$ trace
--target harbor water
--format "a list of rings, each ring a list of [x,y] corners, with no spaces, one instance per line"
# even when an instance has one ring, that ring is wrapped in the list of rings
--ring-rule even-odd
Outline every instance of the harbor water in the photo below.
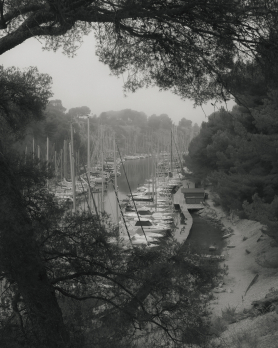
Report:
[[[196,213],[198,212],[192,212],[191,214],[193,218],[193,224],[189,235],[185,243],[185,245],[189,246],[192,252],[200,254],[210,254],[215,255],[220,254],[225,244],[225,240],[221,239],[222,234],[219,226],[203,218]],[[121,175],[117,177],[118,195],[119,200],[126,199],[130,193],[129,186],[132,192],[139,186],[146,184],[146,181],[152,177],[152,160],[150,156],[148,158],[132,160],[127,160],[120,168]],[[112,221],[116,222],[116,208],[117,202],[114,188],[111,182],[107,187],[107,189],[104,193],[104,209],[111,217]],[[95,206],[100,207],[101,195],[100,193],[94,193]],[[87,210],[87,201],[84,199],[81,204],[82,208]],[[182,215],[181,217],[175,220],[179,223],[183,223]],[[210,246],[215,246],[216,250],[212,251],[208,250]],[[151,185],[149,182],[149,188],[151,191]],[[145,203],[146,207],[149,203]]]
[[[188,237],[185,243],[190,248],[193,253],[202,254],[206,254],[217,255],[221,254],[223,249],[226,244],[226,241],[222,239],[222,234],[221,229],[216,223],[209,221],[197,214],[197,212],[189,212],[192,216],[193,220],[193,224]],[[216,247],[214,251],[210,251],[209,248],[212,246]]]

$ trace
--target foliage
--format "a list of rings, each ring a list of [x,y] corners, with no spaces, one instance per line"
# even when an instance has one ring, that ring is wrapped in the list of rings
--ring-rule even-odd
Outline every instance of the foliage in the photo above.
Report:
[[[226,322],[230,324],[231,323],[235,322],[236,311],[236,307],[232,307],[228,305],[223,311],[222,309],[222,317]]]
[[[48,75],[39,73],[36,67],[31,67],[22,71],[13,67],[5,69],[0,65],[0,92],[1,96],[0,105],[0,117],[2,125],[2,131],[4,127],[6,132],[9,128],[14,134],[18,134],[19,130],[22,130],[32,119],[41,120],[43,117],[43,109],[45,108],[49,98],[52,94],[50,89],[51,79]]]
[[[199,134],[190,142],[188,150],[189,150],[189,154],[185,158],[186,165],[190,171],[194,172],[194,176],[199,179],[204,179],[209,173],[217,168],[217,160],[216,155],[213,151],[212,147],[213,141],[218,134],[220,129],[225,129],[226,120],[224,118],[226,114],[222,108],[218,113],[214,113],[209,116],[209,122],[203,123]]]
[[[111,151],[113,148],[111,141],[115,134],[117,143],[122,154],[147,153],[153,151],[169,151],[170,147],[170,142],[172,122],[168,115],[164,114],[158,116],[154,115],[149,117],[143,113],[128,109],[118,111],[112,111],[104,112],[97,116],[90,117],[90,129],[92,148],[94,154],[99,145],[100,129],[102,126],[104,139],[104,147],[108,151],[107,155],[111,157]],[[80,158],[85,161],[87,154],[87,119],[77,117],[70,113],[66,113],[61,100],[51,100],[45,109],[43,121],[30,123],[26,130],[27,136],[12,146],[23,152],[26,148],[30,150],[33,146],[33,138],[35,141],[35,146],[39,145],[43,156],[46,152],[46,137],[48,137],[50,142],[50,153],[53,157],[55,150],[59,155],[64,146],[64,141],[70,140],[70,123],[72,123],[74,128],[74,142],[76,151],[79,151]],[[187,127],[178,125],[177,130],[176,143],[180,149],[187,148],[191,138],[199,131],[199,127],[184,118]],[[150,121],[153,116],[157,121],[157,125],[153,128],[149,127]],[[78,107],[71,110],[80,110]]]
[[[126,1],[120,0],[107,1],[99,0],[66,1],[54,0],[50,1],[36,0],[25,2],[11,0],[1,2],[1,22],[0,55],[33,37],[38,36],[45,41],[45,49],[55,50],[62,47],[67,54],[73,55],[79,46],[83,36],[94,30],[98,43],[97,52],[102,62],[109,65],[113,74],[119,75],[129,70],[125,84],[125,89],[133,91],[143,86],[156,85],[161,89],[169,89],[183,98],[193,98],[197,104],[216,98],[227,99],[231,91],[227,84],[229,73],[236,61],[239,65],[242,61],[256,59],[262,62],[271,48],[274,58],[277,47],[277,8],[272,0],[251,2],[234,0],[227,2],[220,0],[176,1],[158,2],[154,0],[146,0],[142,2],[135,0]]]
[[[162,114],[159,116],[155,115],[151,115],[148,119],[148,126],[152,129],[154,130],[159,128],[170,129],[171,129],[172,123],[172,121],[167,114]]]
[[[205,304],[200,299],[200,295],[212,286],[211,281],[217,270],[205,264],[198,256],[181,249],[180,245],[170,239],[158,249],[138,248],[131,246],[125,253],[118,238],[117,229],[109,223],[107,215],[96,216],[88,212],[69,213],[68,205],[60,205],[45,187],[52,174],[52,168],[28,156],[22,156],[3,144],[1,138],[0,172],[0,275],[2,283],[0,329],[1,342],[7,345],[12,342],[15,347],[76,347],[81,345],[85,347],[129,347],[142,344],[154,347],[199,343],[205,341],[208,326],[204,318]],[[68,122],[61,103],[56,101],[50,105],[42,132],[53,138],[60,132],[58,125]],[[75,129],[80,131],[83,125],[76,122]],[[30,113],[29,123],[34,115]]]
[[[135,126],[142,127],[146,126],[147,120],[147,115],[144,113],[129,109],[123,109],[125,110],[117,111],[112,111],[104,112],[99,115],[99,119],[100,123],[104,124],[105,123],[113,125],[118,123],[118,124],[123,126],[126,125],[131,125]],[[110,123],[113,122],[112,124]]]
[[[203,123],[199,135],[193,139],[189,147],[189,154],[185,159],[187,168],[203,181],[209,179],[217,196],[218,203],[228,211],[236,211],[242,217],[247,217],[259,221],[268,226],[268,234],[277,240],[277,224],[278,212],[277,207],[278,185],[278,177],[277,146],[278,142],[277,129],[277,89],[268,90],[267,94],[263,96],[266,90],[265,84],[260,89],[257,83],[262,78],[261,74],[258,80],[254,80],[254,89],[250,85],[247,91],[245,86],[240,93],[244,91],[243,98],[246,106],[236,105],[230,113],[222,109],[210,115],[207,123]]]
[[[258,2],[251,10],[247,2],[229,2],[229,4],[217,1],[207,2],[208,1],[186,2],[179,3],[172,1],[164,5],[157,5],[154,1],[146,2],[149,13],[146,18],[136,16],[137,20],[119,20],[116,33],[113,26],[109,23],[98,27],[97,38],[99,42],[98,54],[103,62],[109,65],[113,73],[120,74],[126,71],[131,71],[125,84],[126,89],[133,91],[145,85],[157,85],[162,89],[170,89],[175,93],[185,98],[193,98],[197,104],[216,97],[228,98],[229,88],[225,90],[228,72],[233,66],[233,61],[242,61],[245,52],[249,57],[256,52],[255,46],[251,47],[251,42],[263,43],[254,30],[262,18],[270,10],[272,18],[276,17],[276,10],[269,2],[264,9],[264,15],[259,9],[262,3]],[[265,23],[264,41],[267,41],[268,31],[267,27],[274,23],[270,21]],[[248,17],[255,27],[243,24],[243,19]],[[144,4],[140,10],[144,13]],[[156,10],[161,11],[157,15]],[[156,17],[151,16],[156,13]]]
[[[14,332],[14,342],[23,342],[29,346],[55,346],[53,341],[61,331],[65,341],[70,341],[73,347],[81,342],[82,346],[109,347],[142,344],[148,337],[150,346],[168,346],[176,341],[176,346],[204,340],[207,327],[206,321],[201,319],[206,305],[200,301],[200,295],[209,287],[216,270],[207,265],[195,255],[191,255],[187,250],[181,250],[179,245],[170,240],[159,248],[154,249],[130,247],[125,253],[117,237],[117,232],[105,215],[98,217],[85,212],[79,212],[73,215],[67,212],[67,207],[59,206],[51,194],[45,192],[45,172],[30,160],[25,164],[17,160],[11,161],[6,158],[6,169],[8,164],[14,180],[2,175],[1,178],[6,180],[6,185],[1,185],[1,210],[5,211],[5,204],[10,213],[1,215],[1,246],[0,261],[2,278],[5,279],[5,292],[2,296],[2,304],[6,309],[6,316],[2,317],[2,328],[0,332],[4,340],[12,333],[6,330],[12,322],[18,332]],[[59,307],[53,303],[56,298],[62,310],[63,319],[49,337],[45,336],[58,320]],[[20,188],[16,198],[12,193],[16,188]],[[50,320],[49,316],[52,311],[54,319]],[[8,184],[13,180],[13,190]],[[21,216],[26,217],[23,224]]]
[[[36,237],[39,233],[37,221],[32,222],[33,216],[47,228],[47,217],[43,215],[38,207],[44,201],[44,209],[48,209],[53,218],[57,218],[57,212],[51,209],[52,205],[44,189],[39,189],[45,181],[46,176],[41,167],[28,169],[23,163],[9,154],[9,156],[2,154],[0,159],[1,163],[1,198],[0,202],[1,208],[1,229],[0,238],[1,242],[0,253],[0,265],[1,277],[9,287],[4,293],[5,304],[8,305],[9,313],[13,313],[9,320],[14,325],[22,322],[20,314],[22,310],[21,303],[21,297],[25,299],[26,311],[30,326],[27,328],[27,332],[20,330],[19,340],[24,340],[24,335],[30,335],[30,346],[34,346],[39,336],[42,347],[50,345],[52,340],[57,340],[57,345],[66,338],[66,333],[61,320],[61,313],[47,279],[47,273],[41,261],[36,241]],[[48,316],[48,322],[45,321]]]
[[[267,203],[261,198],[256,194],[251,198],[253,198],[251,204],[245,201],[243,204],[243,208],[245,212],[248,216],[251,219],[259,221],[264,224],[268,227],[267,234],[273,238],[278,242],[277,230],[278,224],[277,220],[278,212],[278,196],[275,196],[271,203]]]
[[[45,112],[45,120],[42,125],[43,129],[43,132],[40,138],[44,138],[49,137],[50,142],[55,144],[56,149],[63,148],[63,140],[70,139],[70,128],[69,123],[70,125],[70,119],[66,113],[65,115],[65,109],[62,105],[62,101],[61,103],[55,106],[50,103],[47,106]],[[33,135],[35,138],[39,138],[35,132]],[[35,124],[34,127],[38,126],[38,124]]]
[[[217,337],[221,336],[222,333],[227,330],[228,326],[228,324],[224,319],[220,317],[217,317],[213,319],[211,323],[211,329],[210,327],[211,334],[216,336]]]
[[[179,126],[181,127],[185,127],[186,128],[191,126],[192,125],[192,121],[190,120],[188,120],[183,117],[179,122]]]
[[[231,340],[232,346],[233,347],[238,348],[242,348],[243,346],[247,348],[256,348],[259,346],[259,342],[257,334],[249,330],[243,330],[239,332],[238,332],[233,335]]]
[[[89,115],[91,111],[89,107],[85,106],[81,106],[83,107],[77,107],[69,109],[68,114],[72,117],[80,116],[84,116]]]

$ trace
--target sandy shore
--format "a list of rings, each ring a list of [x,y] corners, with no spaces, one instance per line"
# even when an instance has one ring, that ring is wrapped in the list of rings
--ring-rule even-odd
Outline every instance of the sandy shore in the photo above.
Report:
[[[227,239],[227,245],[222,252],[226,259],[220,264],[227,266],[228,270],[227,274],[223,278],[220,290],[222,292],[213,292],[214,298],[210,303],[209,307],[212,315],[212,319],[216,322],[219,317],[223,323],[222,312],[229,308],[235,309],[237,313],[241,313],[246,309],[250,309],[252,301],[263,299],[272,290],[278,290],[278,247],[273,240],[263,233],[263,227],[259,222],[248,220],[240,220],[235,217],[226,215],[220,207],[215,207],[212,201],[208,200],[206,208],[199,214],[205,218],[208,218],[222,225],[223,233],[227,233],[228,228],[233,234]],[[227,326],[223,332],[211,342],[213,347],[226,348],[278,348],[278,306],[275,311],[255,317],[246,318]],[[256,275],[257,277],[255,282],[250,288],[250,284]]]
[[[228,273],[223,279],[223,285],[221,286],[220,293],[214,292],[215,298],[211,303],[211,307],[212,313],[216,316],[221,316],[223,310],[228,307],[236,308],[237,312],[241,311],[245,308],[250,308],[252,301],[262,299],[273,288],[278,289],[278,247],[274,244],[273,240],[262,232],[263,227],[260,223],[249,220],[240,220],[234,217],[227,216],[220,207],[214,207],[213,203],[209,199],[208,206],[200,213],[204,217],[212,217],[216,221],[220,221],[224,228],[228,229],[232,229],[233,234],[227,239],[227,247],[222,251],[225,258],[224,264],[228,267]],[[256,275],[258,275],[256,282],[250,288],[246,293],[248,287]]]

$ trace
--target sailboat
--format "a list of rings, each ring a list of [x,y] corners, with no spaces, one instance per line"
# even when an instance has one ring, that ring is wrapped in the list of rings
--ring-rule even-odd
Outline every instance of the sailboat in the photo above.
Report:
[[[141,227],[143,228],[145,232],[162,233],[167,233],[165,232],[169,231],[169,226],[164,224],[159,223],[155,223],[149,219],[145,219],[141,218],[140,219],[136,218],[137,219],[127,221],[127,224],[130,230],[131,230],[134,232],[139,228],[137,227]]]

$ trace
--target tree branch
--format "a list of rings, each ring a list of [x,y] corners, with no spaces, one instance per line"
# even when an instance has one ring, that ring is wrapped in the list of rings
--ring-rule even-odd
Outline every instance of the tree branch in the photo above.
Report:
[[[9,12],[4,15],[4,22],[6,23],[12,20],[21,15],[24,15],[30,12],[34,12],[42,10],[47,11],[49,10],[49,7],[47,5],[39,4],[29,4],[31,5],[20,6]]]

